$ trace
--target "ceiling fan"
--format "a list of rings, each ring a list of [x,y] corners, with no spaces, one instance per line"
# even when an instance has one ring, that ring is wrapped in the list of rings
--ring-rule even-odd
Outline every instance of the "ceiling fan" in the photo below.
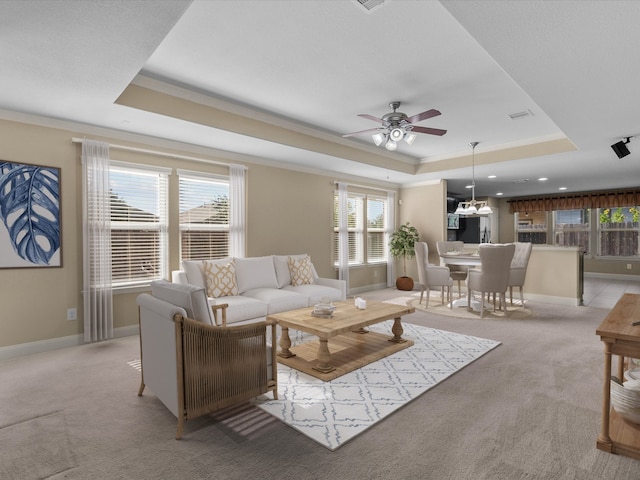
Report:
[[[447,132],[446,130],[412,125],[415,123],[440,115],[442,113],[434,108],[409,117],[404,113],[396,111],[400,106],[401,102],[395,101],[388,105],[394,111],[384,115],[380,118],[366,114],[360,114],[357,116],[370,119],[383,125],[379,127],[341,135],[344,137],[348,137],[361,134],[374,132],[373,139],[376,145],[379,146],[385,143],[385,148],[392,151],[397,149],[397,143],[404,139],[406,143],[412,144],[416,137],[415,133],[421,133],[442,136]]]

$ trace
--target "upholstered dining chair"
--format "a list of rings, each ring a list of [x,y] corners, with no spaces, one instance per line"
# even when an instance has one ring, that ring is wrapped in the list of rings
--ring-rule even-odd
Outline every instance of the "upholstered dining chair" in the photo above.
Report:
[[[420,303],[422,302],[423,296],[426,289],[426,306],[428,307],[429,303],[430,287],[440,287],[442,302],[445,303],[444,294],[446,288],[447,294],[447,301],[449,304],[449,308],[451,308],[451,288],[453,282],[450,276],[450,272],[449,268],[428,263],[428,246],[426,242],[415,242],[415,251],[417,263],[419,283],[421,288]]]
[[[467,285],[467,298],[469,307],[471,310],[472,302],[473,292],[480,292],[480,313],[482,318],[484,314],[484,302],[485,294],[494,294],[494,298],[493,307],[495,312],[496,307],[495,302],[497,293],[499,303],[503,307],[506,315],[506,293],[508,286],[510,268],[515,249],[515,245],[511,243],[509,244],[481,244],[478,250],[481,263],[480,269],[473,269],[469,270],[466,283]]]
[[[436,241],[436,247],[439,255],[441,256],[451,251],[460,252],[464,250],[464,241]],[[458,297],[462,297],[461,290],[461,282],[466,280],[468,268],[464,266],[455,265],[451,265],[448,267],[450,270],[450,275],[453,280],[457,282],[458,286]],[[441,263],[441,265],[445,265]]]
[[[513,304],[513,287],[515,286],[519,287],[520,299],[524,309],[523,287],[525,280],[528,264],[532,249],[532,243],[528,242],[515,242],[515,250],[511,265],[508,286],[509,287],[510,303]]]

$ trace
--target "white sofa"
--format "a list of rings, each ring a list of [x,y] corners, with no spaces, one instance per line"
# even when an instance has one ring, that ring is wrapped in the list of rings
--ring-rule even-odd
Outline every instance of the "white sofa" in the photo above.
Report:
[[[158,281],[151,284],[152,294],[145,293],[138,296],[142,376],[138,396],[148,387],[157,397],[178,419],[176,438],[181,439],[185,421],[252,398],[270,391],[277,400],[277,374],[275,350],[276,334],[275,323],[264,321],[243,325],[224,327],[211,325],[208,305],[204,288]]]
[[[182,261],[182,270],[172,272],[172,279],[174,283],[194,285],[206,289],[209,305],[228,304],[226,319],[227,324],[241,324],[263,319],[268,315],[305,307],[312,306],[323,300],[335,301],[346,300],[346,281],[319,277],[308,255],[277,255],[243,258],[227,258],[219,260]],[[207,275],[207,270],[211,274],[226,275],[222,281]],[[301,275],[299,270],[307,270],[307,275]],[[218,323],[214,318],[211,323]]]

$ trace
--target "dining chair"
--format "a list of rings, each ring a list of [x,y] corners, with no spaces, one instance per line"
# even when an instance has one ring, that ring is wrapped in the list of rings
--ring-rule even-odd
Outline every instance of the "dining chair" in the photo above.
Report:
[[[464,249],[464,241],[437,241],[436,246],[439,256],[453,251],[458,252],[462,252]],[[458,297],[462,297],[461,290],[461,283],[466,280],[467,276],[468,268],[464,266],[454,265],[449,265],[451,279],[458,283]],[[446,265],[441,262],[442,267]]]
[[[496,307],[495,298],[497,293],[500,307],[503,307],[506,315],[506,293],[508,285],[511,262],[514,255],[515,246],[512,242],[508,244],[480,244],[478,250],[481,264],[479,269],[473,269],[469,270],[466,283],[467,285],[467,298],[469,309],[472,308],[472,296],[473,291],[481,293],[480,300],[480,317],[484,316],[485,294],[493,293],[494,297],[493,308],[495,312]]]
[[[522,306],[524,309],[523,287],[525,280],[528,264],[532,249],[532,243],[528,242],[515,242],[515,250],[511,264],[508,284],[510,299],[510,303],[513,304],[513,287],[515,286],[519,287],[520,298]]]
[[[445,288],[447,292],[447,301],[449,304],[449,308],[451,308],[451,288],[453,282],[450,276],[450,272],[449,268],[428,263],[428,246],[426,242],[415,242],[415,251],[418,270],[418,276],[421,292],[419,303],[423,302],[422,301],[424,293],[426,289],[426,306],[428,307],[429,303],[430,287],[441,287],[441,298],[443,303],[445,303],[444,296]]]

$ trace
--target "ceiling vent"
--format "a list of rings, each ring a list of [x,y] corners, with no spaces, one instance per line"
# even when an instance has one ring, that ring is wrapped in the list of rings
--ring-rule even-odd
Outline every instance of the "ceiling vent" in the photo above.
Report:
[[[381,6],[386,1],[384,0],[353,0],[362,7],[366,12],[370,12],[375,9]]]
[[[530,110],[526,110],[526,111],[519,112],[511,114],[509,114],[509,116],[512,120],[516,120],[524,118],[531,116],[533,116],[533,114]]]

